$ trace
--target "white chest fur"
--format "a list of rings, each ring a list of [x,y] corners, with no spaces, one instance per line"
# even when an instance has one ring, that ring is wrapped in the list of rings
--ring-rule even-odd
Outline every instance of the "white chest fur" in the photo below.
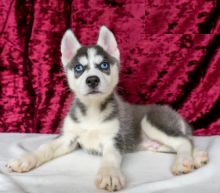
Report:
[[[106,113],[98,111],[98,110],[93,109],[87,111],[86,115],[82,115],[79,111],[76,111],[77,115],[78,118],[79,116],[79,121],[77,122],[73,121],[71,117],[68,114],[66,118],[65,118],[63,130],[64,134],[68,134],[72,135],[77,138],[77,142],[79,143],[82,148],[90,152],[95,152],[99,154],[102,154],[103,147],[107,145],[111,145],[115,142],[113,140],[116,135],[117,135],[119,128],[119,122],[116,118],[110,121],[104,121],[104,120]]]

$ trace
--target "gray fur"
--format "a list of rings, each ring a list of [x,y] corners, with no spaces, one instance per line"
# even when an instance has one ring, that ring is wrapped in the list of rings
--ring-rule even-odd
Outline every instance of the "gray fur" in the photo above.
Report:
[[[114,101],[113,94],[110,94],[109,97],[106,98],[104,102],[101,103],[100,108],[101,111],[104,111],[108,105]]]
[[[141,141],[141,131],[140,122],[136,122],[135,118],[135,114],[133,106],[123,101],[122,100],[117,94],[115,94],[115,98],[118,108],[118,118],[120,122],[120,128],[119,132],[115,138],[115,144],[118,149],[122,152],[130,152],[135,151],[138,145]]]
[[[170,136],[177,137],[183,137],[187,138],[191,141],[190,136],[191,138],[191,128],[187,122],[175,111],[166,105],[148,105],[144,106],[140,105],[132,105],[123,101],[115,92],[104,100],[100,105],[100,113],[106,110],[111,104],[112,110],[108,116],[102,121],[108,121],[114,119],[118,119],[120,123],[120,128],[118,134],[114,137],[115,142],[115,146],[122,152],[131,152],[136,150],[141,141],[141,119],[146,118],[148,122],[157,128],[165,133]],[[75,118],[74,117],[75,108],[81,108],[81,111],[84,112],[84,108],[86,109],[87,107],[83,107],[81,103],[76,99],[73,106],[72,110],[70,111],[71,117]],[[181,128],[181,120],[185,126],[186,132],[184,133]]]
[[[77,98],[76,98],[75,102],[75,106],[79,108],[82,114],[85,115],[87,110],[86,106]]]
[[[107,117],[103,120],[106,121],[111,121],[113,119],[117,118],[118,112],[118,108],[116,104],[112,104],[113,110],[108,114],[110,115],[106,116]]]
[[[139,105],[132,105],[123,101],[115,92],[112,103],[115,103],[117,107],[117,112],[114,112],[114,118],[119,119],[120,123],[120,128],[119,132],[115,138],[115,144],[118,149],[122,152],[130,152],[135,151],[141,141],[141,120],[146,117],[149,122],[154,126],[165,133],[170,136],[177,137],[179,136],[188,138],[191,142],[190,136],[191,138],[191,128],[187,122],[175,111],[166,105],[149,105],[145,106]],[[181,126],[180,121],[184,123],[186,131],[185,133],[181,130]]]
[[[75,107],[74,107],[70,110],[69,114],[72,119],[77,123],[79,123],[79,119],[78,118],[76,115],[75,111]]]
[[[107,122],[116,119],[119,121],[120,125],[119,131],[115,137],[115,146],[122,152],[130,152],[136,150],[142,139],[141,121],[144,119],[152,125],[169,136],[176,137],[182,137],[186,138],[190,140],[191,134],[191,128],[187,122],[175,111],[168,106],[164,105],[149,105],[145,106],[139,105],[132,105],[125,102],[117,95],[116,90],[112,93],[108,95],[104,100],[100,101],[100,113],[108,112],[111,107],[111,111],[106,116],[103,121]],[[113,57],[105,51],[102,47],[97,45],[84,47],[79,48],[76,54],[73,58],[71,62],[67,66],[67,68],[72,69],[75,65],[79,63],[79,58],[83,56],[88,57],[88,49],[93,47],[96,51],[96,54],[103,57],[103,62],[108,62],[110,66],[114,65],[115,64],[119,65],[119,62]],[[82,116],[86,115],[87,108],[91,108],[86,106],[77,98],[74,101],[74,102],[70,111],[70,115],[74,121],[79,122],[79,118],[75,114],[77,107],[81,112]],[[113,74],[111,74],[111,66],[109,72],[105,72],[101,70],[101,72],[106,73],[111,76],[116,76]],[[99,64],[96,64],[97,69]]]
[[[186,136],[191,134],[191,129],[186,123],[184,119],[176,112],[168,106],[166,105],[150,105],[146,107],[146,116],[147,121],[160,130],[166,133],[167,135],[172,136]],[[185,127],[186,132],[183,132],[181,126],[181,120]]]
[[[112,112],[111,110],[110,112],[105,118],[103,121],[111,121],[113,119],[118,118],[118,105],[115,99],[113,94],[111,94],[101,105],[100,110],[103,111],[110,107],[112,108]]]
[[[76,110],[77,108],[81,111],[82,115],[86,115],[87,108],[86,107],[77,97],[74,101],[72,106],[71,107],[69,114],[72,119],[76,122],[78,123],[79,121],[79,119],[76,115]]]

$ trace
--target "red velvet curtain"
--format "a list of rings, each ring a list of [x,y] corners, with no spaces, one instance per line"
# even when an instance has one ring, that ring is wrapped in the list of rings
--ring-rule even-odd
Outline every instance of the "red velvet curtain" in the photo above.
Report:
[[[152,103],[169,104],[185,117],[194,127],[194,135],[209,135],[220,134],[220,51],[219,47],[220,41],[219,0],[106,0],[0,0],[0,127],[1,132],[30,132],[53,133],[58,131],[63,118],[67,112],[72,99],[72,95],[67,86],[60,60],[60,43],[62,36],[66,29],[71,28],[83,44],[92,44],[96,42],[99,27],[104,24],[113,31],[117,39],[121,52],[121,79],[118,88],[120,94],[128,101],[132,103],[147,104]]]

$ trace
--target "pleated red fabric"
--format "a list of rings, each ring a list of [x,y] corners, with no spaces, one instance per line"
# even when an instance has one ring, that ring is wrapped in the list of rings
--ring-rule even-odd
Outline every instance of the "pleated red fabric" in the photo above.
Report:
[[[121,53],[121,76],[118,91],[126,101],[138,104],[148,104],[152,103],[169,104],[186,118],[194,128],[194,135],[216,135],[220,133],[220,37],[219,0],[201,0],[197,1],[185,0],[172,0],[168,1],[158,0],[45,0],[26,1],[22,0],[0,1],[0,132],[22,132],[55,133],[59,131],[63,119],[74,97],[68,88],[60,59],[60,41],[66,29],[72,29],[82,44],[94,44],[97,38],[99,27],[105,25],[112,30],[116,37]]]

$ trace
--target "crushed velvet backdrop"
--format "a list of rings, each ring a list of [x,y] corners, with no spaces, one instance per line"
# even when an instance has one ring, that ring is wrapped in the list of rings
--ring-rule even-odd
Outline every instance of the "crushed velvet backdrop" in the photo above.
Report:
[[[220,28],[218,0],[111,0],[0,0],[0,127],[1,132],[29,132],[52,133],[57,132],[71,102],[72,96],[68,89],[60,61],[60,44],[61,38],[66,29],[71,28],[83,44],[90,44],[95,43],[100,25],[106,25],[113,31],[117,39],[121,52],[121,79],[118,90],[121,95],[129,102],[143,104],[156,103],[169,104],[180,112],[195,128],[194,135],[209,135],[220,134],[220,51],[219,47],[220,41]]]

